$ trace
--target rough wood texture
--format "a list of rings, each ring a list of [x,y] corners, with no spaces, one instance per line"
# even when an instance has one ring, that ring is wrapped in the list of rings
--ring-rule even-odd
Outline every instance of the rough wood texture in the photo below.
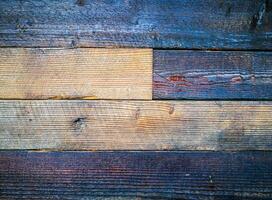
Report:
[[[49,101],[0,101],[0,149],[43,149],[86,150],[205,150],[272,150],[272,102],[202,102],[196,101],[190,102],[164,101],[81,101],[47,100]]]
[[[154,57],[153,90],[153,98],[158,99],[256,99],[272,99],[272,52],[244,52],[200,51],[180,51],[154,50]]]
[[[73,99],[77,98],[84,99],[152,99],[152,49],[91,49],[65,49],[35,48],[31,49],[19,48],[0,48],[0,98],[5,99]]]
[[[214,49],[218,48],[233,49],[272,49],[272,0],[266,0],[186,0],[114,0],[110,1],[102,0],[68,0],[60,1],[46,0],[42,1],[30,0],[0,0],[0,46],[40,46],[44,47],[61,46],[84,47],[111,46],[155,47],[156,48],[210,48]]]
[[[218,199],[222,200],[245,199],[247,200],[272,199],[272,152],[242,152],[238,153],[210,152],[50,152],[1,152],[0,154],[0,199],[87,199],[113,197],[118,197],[123,198],[134,197],[152,199],[195,199],[203,200]]]

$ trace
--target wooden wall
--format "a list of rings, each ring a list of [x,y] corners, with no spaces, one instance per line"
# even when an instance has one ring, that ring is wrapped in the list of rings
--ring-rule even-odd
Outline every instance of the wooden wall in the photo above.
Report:
[[[272,200],[272,13],[272,0],[266,0],[110,0],[39,0],[1,0],[0,5],[0,199],[75,199],[79,200],[94,199],[136,199],[231,200],[235,199],[256,200]]]

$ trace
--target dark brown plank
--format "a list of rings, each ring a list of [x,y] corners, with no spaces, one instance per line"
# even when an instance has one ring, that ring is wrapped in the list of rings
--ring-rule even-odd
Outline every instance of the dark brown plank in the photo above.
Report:
[[[238,153],[216,152],[99,152],[10,152],[0,151],[0,195],[1,199],[86,199],[113,197],[127,198],[168,199],[199,199],[203,200],[218,199],[222,200],[245,199],[272,199],[272,152],[242,152]]]
[[[238,150],[272,150],[272,102],[235,102],[171,101],[79,101],[72,100],[30,101],[13,101],[1,100],[0,105],[0,149],[46,149],[69,150]]]
[[[250,52],[224,51],[192,51],[154,50],[154,57],[153,86],[153,98],[156,99],[254,99],[272,99],[272,52]]]
[[[206,48],[215,49],[219,48],[230,49],[272,49],[272,5],[272,0],[230,0],[226,1],[220,0],[137,0],[114,0],[110,1],[104,0],[70,0],[58,1],[46,0],[42,1],[30,0],[0,0],[0,46],[43,47],[69,46],[74,47],[97,47],[106,46],[172,48]]]

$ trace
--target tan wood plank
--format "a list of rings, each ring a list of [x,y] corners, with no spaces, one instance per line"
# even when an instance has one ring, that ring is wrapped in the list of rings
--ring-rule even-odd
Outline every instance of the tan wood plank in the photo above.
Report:
[[[1,100],[0,105],[0,149],[46,149],[69,150],[271,150],[272,144],[272,102],[258,101],[227,102],[205,101],[105,101],[63,100],[55,101],[51,100],[39,101],[17,100],[11,101]]]
[[[152,99],[152,49],[113,49],[93,48],[71,49],[49,48],[2,48],[0,51],[0,99],[73,99],[77,98],[84,99]]]

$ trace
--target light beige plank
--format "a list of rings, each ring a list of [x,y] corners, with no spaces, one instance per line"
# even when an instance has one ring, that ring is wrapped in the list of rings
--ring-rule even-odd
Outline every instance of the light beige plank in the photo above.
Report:
[[[38,48],[29,49],[25,48],[2,48],[0,51],[0,99],[73,99],[77,98],[84,99],[152,99],[152,49],[119,49],[87,48],[80,49]]]
[[[86,150],[271,150],[272,144],[272,102],[241,102],[189,101],[106,101],[102,100],[98,101],[61,100],[57,101],[50,100],[44,101],[11,101],[1,100],[0,105],[0,149],[31,149]]]

